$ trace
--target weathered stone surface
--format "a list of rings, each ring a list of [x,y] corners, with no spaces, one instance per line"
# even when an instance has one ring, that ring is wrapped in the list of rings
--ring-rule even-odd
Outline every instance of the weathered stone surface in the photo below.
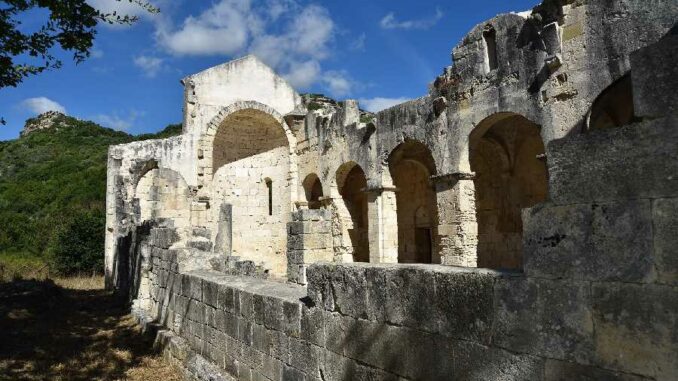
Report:
[[[678,199],[674,198],[672,199],[666,199],[654,200],[652,206],[653,216],[654,242],[654,256],[658,282],[678,286]]]
[[[593,335],[595,331],[591,308],[592,304],[589,285],[585,283],[572,283],[560,281],[521,279],[517,278],[497,281],[495,292],[496,307],[492,343],[498,346],[514,352],[529,353],[538,356],[579,361],[586,363],[590,359],[594,349]]]
[[[550,142],[547,146],[547,151],[549,166],[549,192],[551,201],[557,204],[564,204],[645,198],[675,197],[678,193],[678,153],[675,149],[675,143],[678,139],[678,119],[674,116],[663,119],[643,122],[623,127],[593,131],[587,134],[576,135]]]
[[[630,57],[632,66],[645,69],[632,71],[632,77],[634,84],[634,110],[636,115],[646,117],[656,117],[665,115],[678,110],[678,96],[675,91],[678,85],[678,40],[678,35],[673,34],[665,37],[657,43],[633,52]]]
[[[652,247],[652,216],[650,201],[638,200],[634,201],[612,203],[564,205],[545,204],[523,211],[523,218],[525,222],[524,253],[524,266],[526,274],[531,277],[564,278],[594,280],[614,280],[640,282],[652,281],[654,274]]]
[[[661,380],[672,380],[678,378],[678,363],[676,359],[678,348],[678,293],[676,287],[617,283],[596,283],[592,284],[593,318],[595,329],[595,362],[605,368],[645,375]]]
[[[651,379],[628,374],[615,372],[594,367],[579,364],[548,359],[545,366],[544,381],[568,381],[572,380],[591,381],[642,381]]]

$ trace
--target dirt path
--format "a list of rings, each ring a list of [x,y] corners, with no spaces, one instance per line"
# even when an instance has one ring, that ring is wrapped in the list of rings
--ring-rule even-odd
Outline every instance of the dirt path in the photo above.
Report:
[[[179,373],[151,350],[151,343],[144,339],[125,309],[107,292],[101,289],[80,290],[60,287],[49,281],[17,281],[0,284],[0,380],[158,380],[167,381],[180,380]]]

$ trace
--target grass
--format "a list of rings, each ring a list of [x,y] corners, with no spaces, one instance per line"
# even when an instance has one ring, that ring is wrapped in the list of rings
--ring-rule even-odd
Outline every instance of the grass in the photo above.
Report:
[[[152,342],[141,333],[132,316],[127,313],[127,307],[109,292],[103,289],[103,278],[99,276],[88,276],[48,279],[45,272],[38,272],[35,279],[26,279],[31,274],[37,274],[33,269],[27,269],[26,265],[41,265],[36,259],[4,255],[0,259],[0,264],[5,268],[5,280],[0,282],[0,367],[0,380],[125,380],[172,381],[181,379],[180,372],[168,363],[152,349]]]

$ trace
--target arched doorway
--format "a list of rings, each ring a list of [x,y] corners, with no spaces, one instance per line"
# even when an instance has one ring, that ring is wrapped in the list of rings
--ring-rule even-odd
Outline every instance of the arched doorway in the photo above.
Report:
[[[388,160],[390,173],[397,191],[396,196],[397,221],[398,225],[398,263],[436,263],[441,260],[437,257],[433,238],[435,234],[434,230],[437,224],[437,207],[436,194],[430,179],[436,172],[435,164],[430,151],[424,144],[416,141],[406,141],[395,148],[390,155]]]
[[[476,175],[474,180],[478,231],[477,258],[478,267],[517,269],[522,268],[522,234],[523,228],[521,210],[546,200],[548,176],[546,165],[539,156],[544,154],[544,147],[540,134],[540,127],[519,114],[503,113],[488,118],[479,124],[472,132],[470,138],[470,166]]]
[[[211,186],[213,194],[211,202],[214,206],[214,221],[225,219],[217,216],[223,205],[227,205],[231,215],[224,218],[231,224],[231,255],[263,265],[278,275],[286,272],[286,224],[290,217],[291,204],[290,157],[290,146],[284,128],[276,117],[264,111],[252,108],[246,108],[228,114],[221,122],[215,132],[211,149],[213,177]]]
[[[310,173],[312,174],[307,175],[302,183],[306,199],[309,209],[319,209],[321,205],[320,199],[323,195],[323,191],[321,182],[319,178],[315,173]]]
[[[351,162],[343,165],[337,170],[336,177],[338,191],[343,201],[343,205],[338,206],[338,212],[342,225],[342,234],[348,236],[349,240],[344,245],[349,246],[345,248],[352,256],[354,262],[369,262],[368,212],[367,203],[367,195],[365,192],[367,185],[366,177],[363,170],[358,164]]]
[[[588,115],[587,120],[587,130],[592,130],[616,127],[620,127],[632,123],[634,119],[634,109],[631,74],[627,74],[615,82],[607,88],[596,98]]]

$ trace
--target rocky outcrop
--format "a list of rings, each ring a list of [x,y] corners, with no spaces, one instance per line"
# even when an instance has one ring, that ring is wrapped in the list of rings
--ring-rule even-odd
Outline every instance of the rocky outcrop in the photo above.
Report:
[[[23,137],[33,132],[52,128],[67,127],[71,127],[67,120],[72,118],[58,111],[49,111],[32,118],[28,119],[25,124],[24,128],[19,135]]]

